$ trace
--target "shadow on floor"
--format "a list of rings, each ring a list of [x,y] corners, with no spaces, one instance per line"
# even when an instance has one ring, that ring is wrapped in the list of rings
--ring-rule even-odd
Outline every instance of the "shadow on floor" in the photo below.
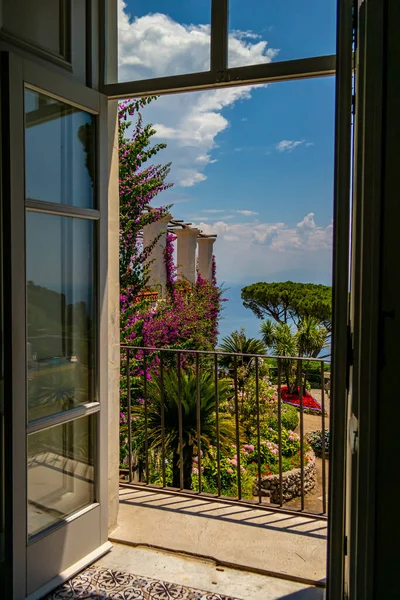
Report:
[[[324,590],[320,588],[311,587],[291,593],[280,598],[279,600],[323,600],[324,596]]]
[[[326,539],[327,527],[327,521],[319,518],[304,518],[304,522],[297,521],[303,515],[289,515],[282,513],[260,509],[256,505],[255,509],[229,504],[212,503],[212,499],[208,500],[181,498],[174,497],[155,492],[134,490],[125,488],[120,493],[120,503],[175,513],[217,520],[270,530],[280,531],[311,538],[320,539]]]

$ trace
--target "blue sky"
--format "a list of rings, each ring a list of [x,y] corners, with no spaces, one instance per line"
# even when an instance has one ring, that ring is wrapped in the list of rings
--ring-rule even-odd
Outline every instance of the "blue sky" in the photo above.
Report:
[[[170,179],[175,186],[157,199],[159,204],[174,203],[174,217],[191,221],[208,233],[216,232],[218,237],[215,247],[220,282],[225,282],[227,301],[220,329],[223,336],[242,325],[249,335],[258,335],[260,322],[240,304],[240,290],[243,285],[256,281],[294,280],[330,283],[333,193],[334,78],[318,79],[162,97],[143,111],[144,119],[155,124],[158,141],[165,141],[169,147],[157,156],[160,162],[172,161]],[[209,66],[209,38],[210,2],[194,0],[137,2],[119,0],[119,77],[121,81],[204,70]],[[245,3],[232,0],[230,10],[229,63],[236,66],[335,53],[335,0],[249,0]]]

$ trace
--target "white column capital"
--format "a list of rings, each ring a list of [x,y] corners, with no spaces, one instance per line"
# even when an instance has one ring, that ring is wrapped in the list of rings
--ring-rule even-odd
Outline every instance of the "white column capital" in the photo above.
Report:
[[[209,245],[212,247],[215,241],[216,241],[216,237],[199,237],[197,241],[198,241],[199,244],[203,245]]]
[[[187,228],[178,228],[174,230],[174,234],[178,237],[193,236],[197,238],[200,232],[200,230],[198,229],[186,227]]]

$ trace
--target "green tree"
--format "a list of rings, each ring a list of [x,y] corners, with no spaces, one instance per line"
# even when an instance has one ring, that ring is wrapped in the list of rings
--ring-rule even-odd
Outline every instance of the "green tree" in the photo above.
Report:
[[[179,396],[181,397],[182,411],[182,444],[184,489],[192,489],[192,468],[194,454],[198,452],[199,442],[197,432],[197,380],[195,370],[188,368],[181,371],[180,383],[176,369],[171,369],[165,372],[164,380],[165,451],[167,456],[172,454],[173,487],[180,487],[180,447],[179,424]],[[205,448],[216,443],[216,423],[215,384],[213,372],[201,372],[199,378],[201,445]],[[160,376],[151,378],[148,385],[147,423],[148,445],[153,450],[161,450],[162,440],[161,420],[162,384]],[[219,424],[220,442],[222,447],[227,447],[234,443],[235,437],[235,426],[232,417],[222,412],[219,416]],[[144,440],[145,430],[145,409],[143,404],[134,408],[134,414],[139,417],[135,430],[135,436],[141,436]],[[231,393],[230,382],[221,379],[218,383],[219,399],[221,403],[225,402]]]
[[[330,286],[307,283],[300,283],[288,281],[276,283],[259,282],[242,288],[241,296],[245,307],[251,309],[259,319],[271,318],[279,324],[294,323],[297,327],[305,317],[313,317],[327,330],[327,334],[331,332],[332,306],[332,290]]]

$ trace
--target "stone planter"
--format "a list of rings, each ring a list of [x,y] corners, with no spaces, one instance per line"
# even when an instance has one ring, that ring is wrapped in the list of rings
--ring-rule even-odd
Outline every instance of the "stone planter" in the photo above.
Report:
[[[129,481],[129,469],[127,468],[121,468],[120,466],[119,471],[119,481],[121,482],[125,482]]]
[[[283,503],[301,495],[301,467],[282,473],[282,493]],[[269,496],[271,504],[279,504],[280,500],[280,487],[279,474],[275,474],[266,476],[261,479],[261,496]],[[310,458],[309,462],[304,467],[304,492],[305,494],[313,489],[316,482],[316,474],[315,455],[313,451],[309,451],[307,454]],[[254,496],[258,496],[259,491],[257,482],[254,489]]]

